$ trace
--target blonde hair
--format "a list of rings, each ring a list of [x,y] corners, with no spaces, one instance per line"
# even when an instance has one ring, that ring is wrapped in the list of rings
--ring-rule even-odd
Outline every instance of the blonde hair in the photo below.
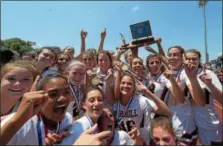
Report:
[[[151,128],[152,131],[152,133],[154,128],[158,128],[159,127],[166,131],[167,131],[173,135],[174,137],[175,135],[175,133],[172,125],[172,121],[171,119],[164,116],[160,116],[158,117],[153,119],[152,122],[151,126],[152,130]]]
[[[15,60],[17,61],[10,62],[4,65],[1,69],[1,77],[2,77],[7,73],[16,67],[27,69],[33,76],[33,80],[35,79],[38,73],[36,69],[36,64],[35,66],[34,62],[32,62],[25,60]]]
[[[87,70],[85,64],[79,61],[75,60],[71,62],[68,66],[65,71],[68,73],[69,73],[69,72],[73,66],[78,66],[82,67],[85,71],[84,78],[80,83],[77,83],[81,85],[86,84],[86,72]],[[73,82],[72,84],[74,84]],[[69,77],[68,78],[69,80]]]
[[[78,66],[76,65],[83,67],[86,71],[86,67],[85,64],[77,60],[72,61],[68,66],[67,69],[68,73],[69,71],[73,66]]]

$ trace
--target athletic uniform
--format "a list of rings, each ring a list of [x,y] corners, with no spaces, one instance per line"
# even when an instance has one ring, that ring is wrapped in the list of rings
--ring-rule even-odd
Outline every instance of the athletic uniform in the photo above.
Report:
[[[39,145],[40,146],[45,145],[45,138],[47,133],[49,132],[53,133],[57,133],[71,126],[72,122],[72,116],[68,113],[66,113],[64,120],[61,122],[59,123],[58,121],[57,129],[55,130],[51,130],[49,129],[44,125],[42,120],[41,117],[37,116],[37,115],[28,120],[11,139],[7,144],[8,145],[37,145],[35,146]],[[2,127],[13,117],[14,113],[3,119],[1,123],[1,127]]]
[[[123,131],[119,131],[115,130],[114,132],[114,136],[112,141],[111,146],[127,145],[135,145],[135,141],[131,139],[131,138],[128,134],[127,132]]]
[[[102,91],[104,95],[104,105],[110,107],[111,107],[108,101],[108,100],[107,96],[108,98],[106,91],[107,83],[103,80],[108,76],[105,74],[101,73],[100,68],[98,68],[96,73],[98,74],[96,75],[100,80],[100,84],[98,86]],[[113,80],[109,80],[110,87],[114,87],[114,83],[115,79],[113,75],[112,76]]]
[[[86,114],[84,116],[74,122],[73,122],[72,126],[70,130],[71,134],[70,136],[64,138],[61,143],[60,145],[73,145],[74,143],[82,133],[93,126],[93,123],[90,117]]]
[[[147,88],[159,98],[166,103],[167,103],[167,99],[169,90],[166,85],[169,84],[170,86],[170,81],[160,72],[155,76],[149,75],[149,79],[150,79],[148,82]],[[173,113],[172,120],[172,125],[176,136],[179,138],[182,136],[183,130],[182,124],[178,117],[177,117],[175,113]],[[152,120],[154,118],[154,114],[156,116],[154,113],[152,116]]]
[[[83,90],[82,90],[83,88],[79,85],[72,85],[69,81],[69,83],[71,90],[72,93],[74,97],[74,100],[71,102],[70,103],[68,107],[67,112],[68,112],[74,117],[78,117],[76,118],[83,116],[84,113],[83,112],[81,109],[81,103],[83,96]]]
[[[178,119],[180,120],[180,124],[178,124],[179,128],[183,128],[183,132],[178,139],[184,142],[188,145],[192,145],[195,144],[198,136],[197,135],[197,129],[195,125],[195,122],[194,117],[192,111],[189,93],[189,91],[187,87],[190,83],[188,83],[189,80],[183,68],[182,67],[177,71],[173,71],[174,74],[176,78],[176,80],[181,89],[183,89],[185,92],[185,99],[184,103],[180,104],[176,104],[176,100],[175,100],[170,92],[171,91],[168,91],[166,100],[165,101],[173,113],[173,115],[175,115],[177,116],[173,118],[173,121],[178,121],[174,119]],[[168,89],[172,87],[172,86],[169,80],[165,84],[165,85]],[[181,130],[177,131],[180,132],[181,132]]]
[[[198,128],[199,138],[200,143],[203,145],[222,145],[222,126],[213,104],[213,97],[207,85],[201,81],[199,77],[201,72],[201,69],[198,69],[197,76],[197,78],[202,89],[204,89],[205,93],[206,106],[193,105],[192,108],[195,117],[195,121]],[[207,75],[208,75],[212,78],[212,82],[218,89],[222,91],[222,87],[220,82],[217,77],[212,71],[208,70],[206,70]]]
[[[118,125],[120,130],[123,130],[127,132],[131,131],[132,127],[131,125],[133,124],[139,129],[140,133],[140,135],[149,146],[150,138],[150,137],[151,113],[153,110],[155,103],[153,102],[154,105],[152,106],[147,98],[141,95],[136,94],[130,99],[128,104],[125,106],[120,103],[120,101],[117,101],[112,107],[113,112],[115,113],[117,124]]]

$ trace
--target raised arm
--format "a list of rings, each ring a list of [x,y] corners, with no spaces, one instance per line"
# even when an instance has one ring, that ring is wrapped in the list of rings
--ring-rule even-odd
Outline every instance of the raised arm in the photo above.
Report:
[[[159,54],[165,57],[166,57],[165,53],[161,44],[162,40],[161,38],[156,38],[156,40],[155,40],[157,44],[158,48]]]
[[[222,86],[217,76],[213,73],[209,73],[207,74],[205,69],[203,66],[203,70],[201,75],[200,76],[201,81],[205,83],[210,90],[210,92],[214,99],[216,99],[222,106],[223,98]]]
[[[164,56],[159,53],[150,46],[146,46],[145,48],[147,51],[157,55],[160,56],[161,59],[164,64],[168,67],[169,65],[168,59]]]
[[[11,119],[3,125],[1,125],[0,144],[1,145],[6,145],[10,140],[23,125],[24,124],[33,116],[38,113],[43,105],[47,100],[47,94],[43,91],[35,91],[31,92],[25,93],[23,97],[20,105],[17,111]],[[5,119],[7,119],[6,117]]]
[[[183,53],[183,58],[185,72],[187,76],[188,79],[185,79],[187,85],[190,93],[191,94],[193,99],[197,105],[199,105],[204,106],[205,104],[205,96],[204,92],[201,87],[198,81],[197,76],[197,70],[196,66],[192,64],[187,62],[184,54]]]
[[[176,81],[173,74],[166,65],[164,65],[165,69],[164,73],[163,74],[170,82],[171,83],[171,87],[167,86],[169,89],[174,98],[177,102],[178,104],[180,103],[184,103],[185,100],[183,91],[182,90]]]
[[[106,29],[105,27],[104,31],[101,32],[101,38],[98,49],[98,52],[102,51],[104,46],[104,42],[107,32],[106,34]]]
[[[85,52],[86,48],[86,42],[85,41],[87,36],[87,32],[82,29],[80,36],[81,34],[81,54]]]
[[[85,51],[86,49],[86,45],[85,40],[87,36],[87,32],[82,29],[80,34],[81,38],[81,49],[80,54],[75,57],[75,59],[81,61],[82,55]]]
[[[142,92],[152,100],[154,101],[156,105],[154,109],[152,109],[156,112],[155,113],[162,115],[164,115],[168,117],[172,116],[172,112],[171,111],[166,104],[150,91],[146,86],[141,83],[139,83],[138,87],[137,85],[137,90],[140,92]]]
[[[114,95],[116,100],[120,99],[121,94],[120,91],[120,86],[121,76],[122,70],[120,65],[115,65],[115,70],[116,68],[115,75],[115,82],[114,91]]]

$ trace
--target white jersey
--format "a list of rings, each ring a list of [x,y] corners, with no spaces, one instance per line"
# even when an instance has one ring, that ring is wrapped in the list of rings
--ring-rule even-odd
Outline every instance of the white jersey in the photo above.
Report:
[[[46,129],[42,121],[39,117],[35,116],[32,117],[32,118],[27,121],[11,139],[7,144],[8,145],[36,145],[34,146],[41,145],[45,145],[45,138],[46,134],[45,133],[45,129]],[[72,124],[72,116],[68,113],[66,113],[64,120],[59,124],[58,122],[58,125],[57,130],[46,130],[49,132],[57,132],[57,133],[63,130],[68,127]],[[2,127],[13,117],[14,113],[3,119],[1,123],[1,127]]]
[[[168,89],[166,86],[166,82],[169,80],[161,73],[157,74],[159,75],[154,76],[150,76],[150,81],[149,79],[148,84],[147,86],[149,90],[153,93],[159,98],[164,101],[164,99],[167,93]]]
[[[114,136],[112,141],[111,146],[127,145],[135,145],[135,141],[131,139],[131,138],[128,134],[127,132],[123,131],[119,131],[115,130],[114,132]]]
[[[100,80],[98,87],[101,89],[104,95],[104,105],[108,107],[110,107],[110,105],[108,101],[106,89],[107,89],[107,84],[109,83],[110,87],[113,87],[114,89],[115,79],[114,75],[113,74],[111,78],[110,76],[111,79],[109,79],[109,82],[106,82],[103,80],[109,75],[103,74],[100,70],[100,68],[98,68],[96,72],[97,76]]]
[[[205,83],[204,83],[199,79],[201,69],[198,70],[197,78],[202,89],[206,89],[205,92],[205,96],[206,104],[205,106],[195,105],[192,108],[194,114],[195,120],[195,122],[198,128],[199,135],[200,141],[202,145],[211,145],[211,141],[217,142],[221,142],[222,140],[222,127],[218,114],[217,114],[213,104],[213,97],[210,91],[210,90]],[[217,77],[212,71],[208,70],[206,70],[207,75],[208,75],[212,78],[212,82],[215,86],[217,88],[222,91],[222,87],[220,82]]]
[[[141,137],[146,141],[147,145],[149,145],[150,139],[150,134],[151,116],[150,118],[154,106],[151,106],[151,105],[147,98],[141,95],[134,95],[129,102],[130,103],[126,106],[122,105],[118,100],[112,107],[113,111],[116,115],[116,120],[118,123],[120,129],[125,131],[128,132],[131,130],[131,125],[133,124],[139,129]]]
[[[192,111],[191,103],[189,97],[187,96],[185,96],[185,102],[181,104],[176,104],[176,102],[169,90],[168,92],[167,95],[166,100],[165,100],[168,106],[174,114],[180,120],[181,124],[179,124],[182,129],[183,127],[183,134],[191,134],[189,135],[194,137],[190,138],[192,137],[188,137],[191,139],[185,139],[187,140],[181,139],[187,142],[192,142],[197,136],[195,122],[194,117]],[[177,71],[173,72],[176,76],[176,80],[178,84],[182,90],[185,90],[190,83],[188,82],[189,80],[184,70],[182,68]],[[173,86],[172,85],[170,81],[167,81],[166,83],[166,87],[169,89]],[[188,95],[189,91],[187,91],[187,95]]]
[[[73,145],[74,143],[82,133],[93,126],[92,120],[86,115],[84,115],[84,116],[74,122],[73,121],[72,128],[69,130],[71,131],[71,135],[69,136],[64,138],[60,145]]]
[[[69,103],[67,111],[68,112],[74,117],[82,117],[84,113],[83,112],[81,109],[81,102],[83,98],[83,93],[82,86],[78,85],[72,85],[69,81],[69,85],[71,89],[71,91],[74,97],[74,100]]]
[[[171,84],[169,80],[161,73],[160,73],[155,76],[153,76],[149,75],[150,79],[147,86],[149,90],[155,94],[153,95],[155,95],[163,101],[166,102],[167,100],[169,90],[166,85],[169,85],[170,88]],[[176,114],[173,114],[172,119],[172,125],[176,136],[179,138],[182,136],[183,130],[182,124],[178,117],[177,118]]]

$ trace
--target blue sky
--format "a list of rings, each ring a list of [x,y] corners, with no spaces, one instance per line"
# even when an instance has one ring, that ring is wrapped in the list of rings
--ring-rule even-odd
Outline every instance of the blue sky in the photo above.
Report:
[[[13,37],[18,37],[23,39],[37,42],[38,45],[53,45],[61,47],[70,46],[75,47],[77,53],[79,53],[80,45],[80,32],[82,28],[89,32],[86,41],[86,48],[97,48],[100,40],[100,33],[105,28],[107,28],[107,34],[105,42],[104,49],[114,49],[121,44],[122,44],[119,33],[121,32],[125,35],[127,42],[132,40],[129,25],[146,20],[150,20],[150,21],[154,37],[162,36],[162,44],[165,50],[172,45],[181,45],[186,49],[195,48],[201,51],[203,56],[204,50],[204,29],[203,12],[201,8],[198,8],[198,1],[179,1],[181,2],[173,1],[164,2],[158,1],[129,1],[125,2],[121,1],[82,1],[84,2],[76,1],[36,1],[18,2],[14,1],[8,2],[1,2],[1,39],[7,39]],[[209,1],[206,8],[207,25],[208,31],[208,49],[210,59],[213,59],[222,53],[222,1]],[[144,58],[149,54],[141,47],[139,55]],[[156,50],[157,46],[153,45],[153,46]]]

